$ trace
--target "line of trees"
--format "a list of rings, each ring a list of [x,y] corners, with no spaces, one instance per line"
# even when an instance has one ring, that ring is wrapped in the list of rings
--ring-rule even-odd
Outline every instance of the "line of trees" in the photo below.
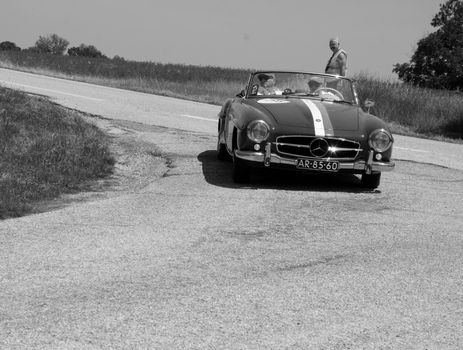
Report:
[[[57,55],[64,55],[66,51],[69,56],[77,56],[97,58],[107,58],[102,52],[92,45],[81,44],[80,46],[72,47],[68,49],[69,41],[55,34],[51,34],[39,37],[34,46],[27,48],[23,50],[14,43],[9,41],[0,42],[0,51],[30,51],[38,53]]]

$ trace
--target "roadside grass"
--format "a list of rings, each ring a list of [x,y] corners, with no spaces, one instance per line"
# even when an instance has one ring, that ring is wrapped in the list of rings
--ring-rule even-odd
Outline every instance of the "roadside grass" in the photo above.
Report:
[[[362,73],[357,79],[360,100],[363,101],[367,98],[374,100],[376,104],[372,109],[372,113],[389,123],[394,132],[401,134],[419,135],[432,138],[443,137],[462,141],[463,135],[463,94],[460,92],[419,88],[397,82],[391,82],[378,79]]]
[[[86,181],[104,177],[112,173],[115,161],[109,151],[109,141],[103,132],[93,125],[86,122],[75,112],[64,109],[43,98],[29,96],[24,93],[0,87],[0,219],[23,215],[31,211],[34,202],[55,197],[61,193],[79,190]]]
[[[114,87],[220,105],[228,98],[235,96],[244,86],[251,70],[215,67],[128,61],[121,59],[98,59],[40,54],[29,52],[5,52],[0,52],[0,67],[7,68]],[[463,94],[459,92],[440,90],[423,89],[400,83],[382,80],[367,74],[360,74],[354,78],[357,82],[360,102],[368,98],[377,102],[371,112],[388,122],[394,133],[414,136],[463,142]]]
[[[131,78],[124,79],[104,78],[88,76],[74,76],[73,79],[80,81],[101,85],[124,89],[153,94],[195,101],[217,105],[221,105],[226,99],[237,94],[244,86],[241,82],[219,80],[215,81],[205,81],[201,82],[193,81],[189,81],[181,82],[157,79]]]
[[[251,70],[223,68],[219,67],[172,64],[164,64],[149,62],[139,62],[116,59],[109,59],[51,55],[28,52],[16,52],[0,51],[0,67],[62,78],[148,93],[220,105],[228,98],[237,94],[243,88]]]

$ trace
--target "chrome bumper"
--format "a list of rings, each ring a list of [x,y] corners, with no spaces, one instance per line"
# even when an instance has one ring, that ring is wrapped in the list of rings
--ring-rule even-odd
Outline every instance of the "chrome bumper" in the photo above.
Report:
[[[270,166],[272,164],[279,164],[296,166],[296,159],[282,157],[270,152],[270,147],[266,147],[265,153],[259,152],[245,151],[235,150],[235,154],[238,158],[249,161],[259,163],[266,166]],[[373,151],[370,151],[367,163],[366,161],[345,162],[339,161],[339,170],[352,170],[365,171],[368,175],[372,172],[381,172],[392,171],[395,166],[395,162],[381,162],[373,161]]]

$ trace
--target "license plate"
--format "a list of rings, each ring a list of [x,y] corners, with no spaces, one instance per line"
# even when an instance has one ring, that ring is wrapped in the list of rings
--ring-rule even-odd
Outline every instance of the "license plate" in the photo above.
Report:
[[[311,170],[322,171],[326,171],[337,172],[339,168],[339,162],[335,161],[311,160],[313,159],[297,159],[296,162],[296,167],[299,169]]]

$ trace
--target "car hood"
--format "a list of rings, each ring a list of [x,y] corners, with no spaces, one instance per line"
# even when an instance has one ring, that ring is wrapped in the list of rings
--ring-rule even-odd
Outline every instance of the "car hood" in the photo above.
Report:
[[[351,105],[313,99],[289,98],[286,99],[278,98],[273,99],[269,98],[263,98],[255,101],[256,107],[268,113],[282,126],[288,126],[306,128],[313,128],[317,135],[317,131],[324,136],[333,135],[337,131],[355,131],[359,129],[359,107]]]

